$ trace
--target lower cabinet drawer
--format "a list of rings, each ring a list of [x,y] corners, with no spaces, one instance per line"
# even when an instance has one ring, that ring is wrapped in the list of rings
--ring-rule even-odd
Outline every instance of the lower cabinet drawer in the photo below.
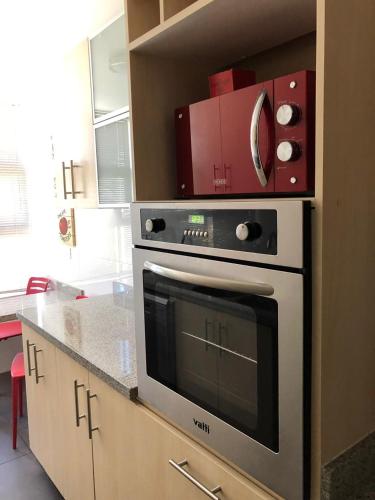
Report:
[[[139,411],[137,416],[134,452],[134,459],[137,464],[138,490],[137,500],[174,500],[178,498],[186,500],[203,500],[208,498],[226,500],[268,500],[275,498],[254,484],[206,450],[145,408],[139,407]]]

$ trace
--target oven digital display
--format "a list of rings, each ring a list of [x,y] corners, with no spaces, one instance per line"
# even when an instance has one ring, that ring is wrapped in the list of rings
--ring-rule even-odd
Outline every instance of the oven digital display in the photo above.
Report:
[[[189,223],[196,224],[204,224],[205,220],[205,219],[204,215],[189,215]]]

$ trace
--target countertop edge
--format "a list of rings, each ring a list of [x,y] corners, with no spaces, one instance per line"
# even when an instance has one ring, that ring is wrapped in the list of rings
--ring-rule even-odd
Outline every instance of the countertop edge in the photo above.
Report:
[[[101,379],[114,389],[132,401],[137,401],[138,387],[128,387],[118,381],[72,349],[68,346],[51,335],[45,330],[24,316],[21,312],[17,312],[17,318],[22,322],[40,334],[44,338],[52,343],[58,348],[91,372],[96,376]]]

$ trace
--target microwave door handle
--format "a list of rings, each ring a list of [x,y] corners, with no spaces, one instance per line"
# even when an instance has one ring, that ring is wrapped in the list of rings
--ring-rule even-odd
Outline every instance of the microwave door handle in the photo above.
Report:
[[[144,261],[144,269],[148,270],[163,277],[194,285],[241,293],[248,293],[258,295],[270,296],[274,294],[274,288],[269,284],[258,282],[250,282],[231,280],[227,279],[195,274],[166,267],[148,261]]]
[[[250,127],[250,145],[252,158],[256,173],[260,183],[262,187],[266,187],[268,181],[265,173],[260,155],[259,144],[259,126],[261,113],[265,99],[267,95],[267,91],[264,89],[259,95],[257,99],[253,110]]]

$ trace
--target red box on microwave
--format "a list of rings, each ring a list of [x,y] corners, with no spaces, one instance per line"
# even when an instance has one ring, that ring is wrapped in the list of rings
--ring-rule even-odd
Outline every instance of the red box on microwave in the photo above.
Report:
[[[255,84],[256,80],[256,76],[254,71],[242,69],[232,69],[214,74],[209,77],[210,97],[214,97]]]
[[[310,194],[314,192],[315,146],[315,74],[312,70],[299,72],[281,77],[198,102],[175,111],[177,162],[177,192],[180,197],[236,195],[270,195],[274,193],[287,194]]]

